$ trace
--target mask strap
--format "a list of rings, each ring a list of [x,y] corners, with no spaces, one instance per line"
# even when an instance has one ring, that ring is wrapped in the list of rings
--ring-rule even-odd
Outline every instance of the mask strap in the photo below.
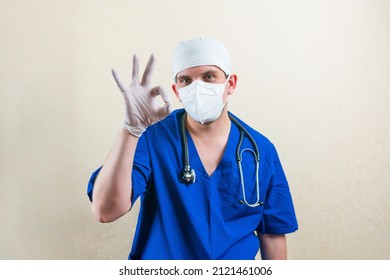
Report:
[[[229,73],[224,84],[224,87],[226,87],[226,85],[228,82],[230,78],[230,74]],[[223,108],[227,105],[229,97],[229,94],[228,94],[225,102],[223,106]]]
[[[230,78],[230,74],[229,73],[224,84],[225,87],[228,82]]]

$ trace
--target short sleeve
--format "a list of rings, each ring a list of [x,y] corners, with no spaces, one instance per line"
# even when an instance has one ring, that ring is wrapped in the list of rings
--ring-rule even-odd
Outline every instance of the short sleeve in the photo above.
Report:
[[[102,166],[93,172],[89,180],[87,188],[87,194],[89,198],[89,199],[92,203],[92,197],[94,185],[96,179],[102,167]]]
[[[259,232],[263,234],[284,234],[293,232],[298,229],[298,225],[293,204],[292,196],[290,192],[289,186],[275,147],[272,145],[268,161],[272,170],[273,174],[266,196],[262,218],[258,228]]]
[[[146,189],[148,182],[150,174],[150,161],[147,143],[145,132],[140,138],[138,142],[134,159],[133,169],[132,176],[133,194],[132,199],[132,206],[136,200]],[[93,194],[94,184],[99,173],[102,167],[102,166],[95,170],[92,174],[89,180],[87,188],[87,194],[91,203]]]

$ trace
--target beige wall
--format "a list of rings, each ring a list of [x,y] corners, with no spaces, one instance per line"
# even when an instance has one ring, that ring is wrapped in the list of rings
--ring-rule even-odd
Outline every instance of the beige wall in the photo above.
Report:
[[[225,42],[231,52],[234,69],[239,78],[238,87],[229,104],[231,110],[271,139],[277,147],[290,183],[301,230],[288,237],[290,259],[390,259],[390,242],[388,236],[390,229],[390,133],[389,129],[390,111],[390,1],[338,1],[230,1],[226,0],[198,1],[91,1],[27,1],[1,0],[0,5],[0,222],[0,259],[126,259],[129,251],[137,213],[133,212],[115,223],[103,225],[93,220],[85,191],[90,173],[104,161],[116,137],[122,118],[121,98],[109,71],[113,66],[123,75],[131,75],[131,53],[138,52],[143,67],[150,53],[155,52],[158,64],[153,81],[170,90],[171,78],[170,61],[172,49],[181,40],[199,36],[215,37]],[[181,106],[170,94],[175,107]]]

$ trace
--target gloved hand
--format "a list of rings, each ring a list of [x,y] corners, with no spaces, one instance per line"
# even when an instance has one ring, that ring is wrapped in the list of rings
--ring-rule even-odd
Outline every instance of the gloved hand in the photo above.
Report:
[[[112,68],[112,73],[117,84],[124,97],[125,109],[125,116],[123,125],[133,136],[140,137],[147,127],[166,117],[170,112],[170,104],[167,96],[164,90],[160,86],[151,88],[151,78],[153,73],[155,62],[153,53],[150,57],[140,83],[139,78],[139,61],[137,56],[133,54],[133,61],[132,80],[130,85],[126,86],[121,80],[116,71]],[[160,95],[165,103],[165,104],[159,107],[155,98]]]

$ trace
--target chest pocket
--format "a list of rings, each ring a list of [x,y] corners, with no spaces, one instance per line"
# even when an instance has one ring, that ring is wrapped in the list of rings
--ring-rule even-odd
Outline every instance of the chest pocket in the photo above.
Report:
[[[253,154],[249,151],[245,151],[243,154],[242,163],[242,177],[241,179],[239,168],[235,159],[230,162],[230,172],[224,175],[227,180],[224,180],[224,185],[223,187],[228,196],[227,198],[227,202],[224,206],[224,216],[225,222],[230,223],[242,219],[246,219],[248,218],[256,223],[260,223],[264,206],[264,205],[253,207],[248,206],[244,201],[243,191],[245,191],[245,197],[248,204],[254,204],[257,200],[257,195],[256,178],[257,174],[256,169],[256,162]],[[260,162],[260,166],[258,175],[260,202],[266,203],[266,193],[271,181],[271,177],[269,167],[264,162]],[[244,190],[243,189],[242,180],[244,184]]]

